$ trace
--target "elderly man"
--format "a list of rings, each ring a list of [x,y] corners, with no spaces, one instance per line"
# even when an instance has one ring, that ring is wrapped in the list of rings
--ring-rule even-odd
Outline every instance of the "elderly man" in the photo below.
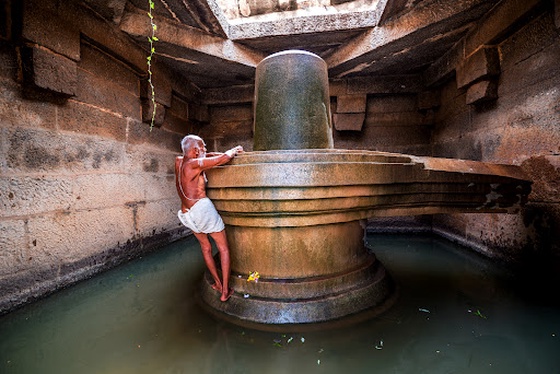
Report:
[[[230,266],[229,248],[223,221],[210,200],[206,195],[206,180],[205,170],[227,163],[238,153],[243,152],[242,146],[238,146],[223,153],[208,153],[203,139],[194,135],[187,135],[182,140],[181,145],[183,152],[183,156],[178,156],[175,163],[176,185],[182,204],[178,216],[181,222],[192,231],[200,243],[204,260],[214,280],[213,288],[221,293],[220,300],[227,301],[234,291],[229,288]],[[212,249],[209,236],[214,240],[219,251],[222,275],[222,279],[220,280],[215,262],[212,255]]]

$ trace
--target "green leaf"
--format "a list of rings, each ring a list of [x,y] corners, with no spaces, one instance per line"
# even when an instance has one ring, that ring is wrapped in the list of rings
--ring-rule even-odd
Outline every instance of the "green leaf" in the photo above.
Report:
[[[155,36],[153,36],[152,39],[154,41],[159,41],[159,39]]]

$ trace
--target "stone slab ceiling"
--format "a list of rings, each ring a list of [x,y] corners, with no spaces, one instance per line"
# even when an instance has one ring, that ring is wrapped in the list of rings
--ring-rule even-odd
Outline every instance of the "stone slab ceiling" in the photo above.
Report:
[[[327,61],[330,78],[347,78],[371,75],[384,76],[422,73],[439,59],[473,28],[483,15],[497,4],[497,0],[237,0],[154,0],[158,42],[156,46],[157,58],[202,89],[253,84],[256,65],[269,54],[286,49],[303,49],[317,54]],[[148,49],[147,37],[152,33],[148,16],[148,0],[81,0],[114,25]]]

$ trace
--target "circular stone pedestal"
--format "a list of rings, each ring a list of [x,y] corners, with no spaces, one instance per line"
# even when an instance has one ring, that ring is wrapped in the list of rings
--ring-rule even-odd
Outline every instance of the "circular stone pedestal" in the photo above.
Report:
[[[215,312],[238,324],[267,324],[259,327],[267,329],[290,326],[292,330],[303,324],[315,324],[340,319],[375,307],[379,312],[385,310],[394,290],[391,279],[382,265],[363,245],[363,229],[359,221],[299,227],[284,227],[270,228],[228,226],[228,237],[231,244],[232,272],[230,285],[236,292],[227,302],[220,302],[218,293],[210,287],[214,281],[207,272],[204,278],[201,295],[202,301]],[[248,275],[257,270],[261,276],[257,281],[248,281]]]

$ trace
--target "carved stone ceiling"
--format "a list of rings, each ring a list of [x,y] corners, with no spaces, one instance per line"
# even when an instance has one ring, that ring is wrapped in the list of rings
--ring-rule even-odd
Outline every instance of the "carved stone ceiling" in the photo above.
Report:
[[[462,37],[499,1],[497,0],[264,0],[154,0],[158,42],[156,46],[157,58],[202,89],[253,84],[256,65],[269,54],[286,49],[302,49],[316,53],[327,62],[330,78],[419,74],[445,53]],[[92,8],[146,48],[147,36],[151,34],[147,0],[83,0]]]

